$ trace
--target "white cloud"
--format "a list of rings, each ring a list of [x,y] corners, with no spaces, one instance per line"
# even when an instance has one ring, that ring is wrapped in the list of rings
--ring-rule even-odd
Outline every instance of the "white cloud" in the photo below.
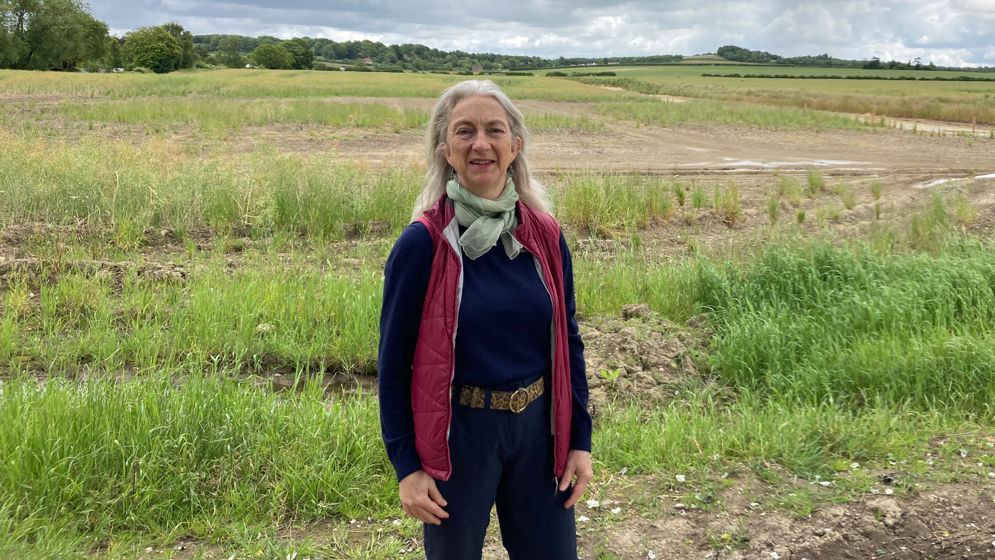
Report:
[[[991,60],[995,47],[995,0],[846,0],[749,2],[740,0],[476,0],[334,0],[323,2],[304,0],[91,0],[92,12],[118,33],[141,26],[176,20],[196,34],[229,33],[257,35],[326,37],[337,41],[366,39],[391,43],[417,42],[441,49],[535,55],[546,57],[708,53],[727,43],[789,56],[829,53],[834,57],[864,59],[874,56],[904,60],[917,57],[943,65],[979,64]]]

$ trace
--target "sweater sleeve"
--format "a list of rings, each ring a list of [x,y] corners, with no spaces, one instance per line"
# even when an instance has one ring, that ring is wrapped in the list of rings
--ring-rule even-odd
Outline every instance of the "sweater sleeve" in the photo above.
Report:
[[[414,423],[411,399],[412,383],[412,365],[431,268],[433,250],[431,236],[423,224],[416,222],[406,228],[394,246],[385,265],[382,309],[380,321],[380,338],[378,352],[378,378],[381,430],[388,457],[394,468],[399,481],[422,468],[420,458],[415,447]]]
[[[576,305],[572,267],[572,262],[567,243],[561,230],[560,237],[560,247],[563,265],[564,283],[564,293],[566,308],[568,345],[571,376],[572,398],[572,420],[570,450],[591,451],[592,419],[588,410],[588,387],[584,357],[584,345],[579,332],[579,328],[575,317]]]

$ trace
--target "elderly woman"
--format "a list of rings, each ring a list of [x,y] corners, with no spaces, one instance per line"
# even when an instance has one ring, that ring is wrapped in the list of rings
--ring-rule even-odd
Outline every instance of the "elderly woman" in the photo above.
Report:
[[[529,135],[520,112],[493,82],[466,80],[446,90],[435,105],[425,140],[429,167],[425,186],[416,201],[412,221],[395,244],[386,265],[379,352],[379,387],[383,441],[400,483],[400,499],[407,514],[424,522],[425,551],[430,560],[480,559],[491,508],[496,504],[503,542],[511,559],[577,559],[574,508],[591,477],[591,423],[582,343],[576,322],[572,269],[568,247],[556,221],[550,215],[546,189],[532,177],[527,155]]]

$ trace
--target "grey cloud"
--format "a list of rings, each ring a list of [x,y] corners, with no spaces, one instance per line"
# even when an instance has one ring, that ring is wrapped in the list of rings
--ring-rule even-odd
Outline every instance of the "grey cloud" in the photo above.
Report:
[[[995,0],[888,0],[796,2],[781,0],[762,2],[697,0],[644,1],[590,0],[506,0],[501,2],[472,0],[393,0],[316,2],[307,0],[141,0],[91,0],[92,11],[116,32],[175,19],[195,33],[269,34],[284,37],[305,35],[343,40],[369,38],[389,43],[415,42],[449,50],[538,55],[543,57],[666,54],[693,54],[710,52],[727,43],[789,56],[827,53],[840,58],[896,57],[903,60],[917,56],[943,64],[995,64]]]

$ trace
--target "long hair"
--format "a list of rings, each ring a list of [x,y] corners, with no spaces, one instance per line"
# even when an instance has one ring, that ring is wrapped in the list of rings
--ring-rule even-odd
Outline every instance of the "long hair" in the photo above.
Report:
[[[547,213],[551,212],[551,205],[546,187],[532,177],[532,170],[528,160],[528,150],[532,137],[525,125],[523,116],[500,87],[489,80],[466,80],[444,90],[433,109],[426,133],[425,147],[428,169],[423,188],[415,200],[412,217],[414,221],[435,204],[445,191],[451,172],[451,168],[440,148],[440,144],[445,141],[449,123],[454,108],[464,98],[475,95],[487,95],[498,101],[506,111],[509,121],[512,138],[521,138],[522,147],[510,166],[514,173],[514,183],[521,202],[534,209]]]

